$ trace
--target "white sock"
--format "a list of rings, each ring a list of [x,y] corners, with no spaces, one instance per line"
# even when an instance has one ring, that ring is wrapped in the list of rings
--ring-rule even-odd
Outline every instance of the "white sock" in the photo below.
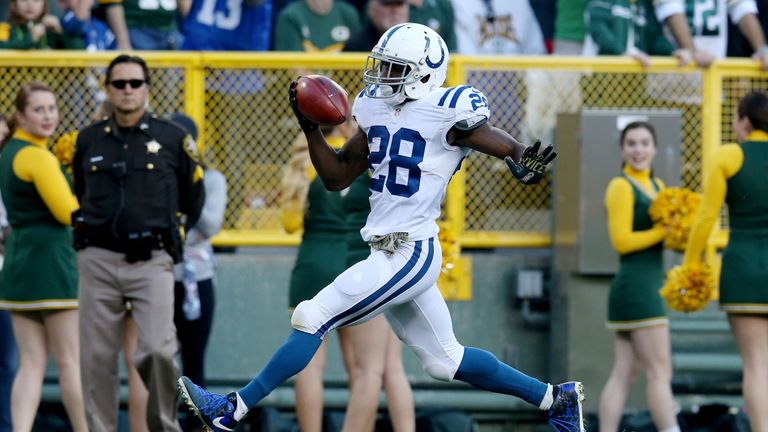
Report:
[[[240,396],[239,393],[236,393],[237,403],[235,408],[234,417],[235,421],[239,421],[248,413],[248,409],[243,401]]]
[[[658,432],[681,432],[680,427],[676,425],[676,426],[669,427],[661,430]]]
[[[543,399],[539,406],[540,411],[541,410],[548,410],[551,406],[553,403],[553,386],[550,384],[548,384],[547,390]],[[669,432],[667,431],[660,431],[663,432]]]

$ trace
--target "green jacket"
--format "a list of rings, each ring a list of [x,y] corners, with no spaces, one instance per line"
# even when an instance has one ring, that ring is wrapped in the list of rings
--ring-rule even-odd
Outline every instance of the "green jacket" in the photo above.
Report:
[[[83,39],[79,36],[71,36],[64,33],[59,34],[49,30],[36,42],[32,42],[28,25],[13,25],[3,21],[0,25],[0,49],[84,49],[85,45]]]
[[[653,8],[648,0],[592,0],[587,4],[586,17],[588,25],[588,30],[592,39],[598,47],[598,55],[621,55],[634,48],[650,55],[670,55],[674,49],[674,45],[662,34],[662,28],[656,19]]]

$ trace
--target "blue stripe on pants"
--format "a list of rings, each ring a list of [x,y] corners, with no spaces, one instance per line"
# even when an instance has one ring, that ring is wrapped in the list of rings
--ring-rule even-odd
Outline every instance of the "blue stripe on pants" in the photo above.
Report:
[[[434,255],[434,238],[429,239],[428,255],[422,267],[414,277],[400,288],[388,296],[375,307],[354,318],[351,318],[340,324],[340,326],[349,325],[370,315],[388,303],[420,281],[430,268]]]
[[[350,308],[337,315],[321,326],[315,334],[322,337],[341,320],[345,320],[349,322],[358,320],[367,314],[364,309],[386,294],[392,288],[404,279],[416,265],[421,255],[423,245],[423,241],[419,241],[415,244],[413,254],[402,269],[401,269],[380,288]],[[422,273],[423,268],[415,278],[419,278]],[[416,283],[412,278],[411,282]]]

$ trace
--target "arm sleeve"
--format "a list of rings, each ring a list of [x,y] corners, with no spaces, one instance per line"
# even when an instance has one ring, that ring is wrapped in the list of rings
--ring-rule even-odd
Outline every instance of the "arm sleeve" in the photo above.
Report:
[[[738,24],[744,16],[751,13],[757,15],[758,13],[758,9],[755,0],[728,0],[728,9],[730,18],[732,23]]]
[[[205,192],[205,202],[199,219],[194,227],[194,229],[200,232],[205,238],[209,238],[218,233],[221,229],[223,222],[226,205],[227,189],[226,179],[219,171],[207,171],[204,180]]]
[[[696,221],[692,227],[684,256],[684,264],[689,264],[701,260],[708,240],[726,197],[727,189],[727,179],[738,171],[743,161],[743,154],[739,146],[731,145],[718,148],[712,160],[717,161],[716,166],[708,174],[703,187],[703,198],[697,214]]]
[[[19,178],[30,180],[33,184],[44,202],[56,220],[63,225],[71,225],[71,213],[78,208],[77,202],[61,169],[59,162],[53,154],[44,149],[33,147],[27,147],[19,152],[13,162],[13,169]]]
[[[593,40],[598,46],[600,55],[619,55],[624,53],[624,48],[621,44],[614,31],[612,25],[614,21],[610,10],[612,5],[605,1],[596,0],[589,3],[587,7],[587,13],[589,25],[588,30]]]
[[[632,231],[634,198],[631,187],[627,181],[618,177],[611,181],[606,192],[605,203],[607,212],[608,226],[611,242],[615,250],[622,255],[642,250],[661,242],[664,238],[665,234],[663,227],[656,227],[642,231]]]
[[[179,211],[187,216],[186,226],[191,227],[195,225],[200,217],[205,200],[204,175],[203,170],[191,156],[196,150],[196,146],[190,135],[185,135],[183,139],[182,147],[179,152],[180,156],[178,176],[179,200]]]
[[[670,16],[677,14],[685,14],[685,5],[684,0],[654,0],[653,3],[656,16],[659,22],[663,24]]]

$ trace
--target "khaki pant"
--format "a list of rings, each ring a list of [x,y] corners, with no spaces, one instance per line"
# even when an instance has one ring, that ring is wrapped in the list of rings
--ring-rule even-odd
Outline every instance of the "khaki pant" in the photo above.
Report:
[[[175,361],[177,342],[174,323],[174,280],[172,259],[163,251],[154,251],[149,261],[128,264],[122,254],[95,247],[88,247],[78,252],[81,356],[82,382],[88,424],[91,431],[117,431],[117,414],[119,403],[118,357],[122,347],[126,300],[130,299],[133,305],[131,313],[139,333],[138,348],[132,360],[150,394],[147,409],[147,423],[151,431],[181,431],[177,421],[177,401],[175,381],[180,375]]]

